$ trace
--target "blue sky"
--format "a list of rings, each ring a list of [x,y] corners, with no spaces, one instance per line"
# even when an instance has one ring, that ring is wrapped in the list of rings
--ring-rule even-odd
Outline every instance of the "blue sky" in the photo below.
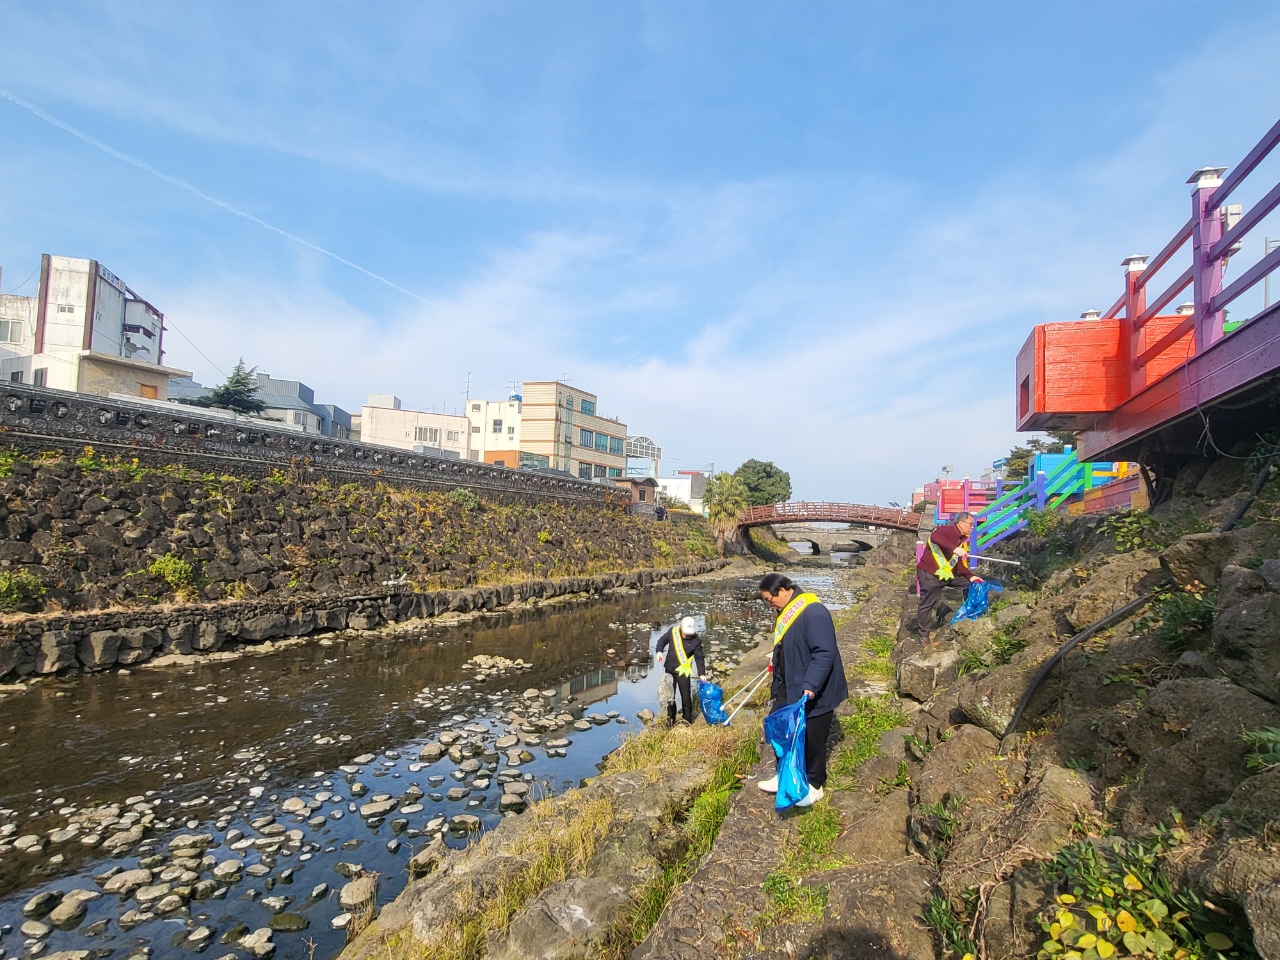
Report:
[[[155,304],[199,349],[170,333],[167,360],[212,383],[241,356],[276,376],[304,379],[322,400],[357,410],[368,392],[394,392],[416,408],[460,407],[468,371],[473,396],[504,397],[509,381],[561,377],[600,395],[602,409],[665,447],[667,470],[769,458],[791,471],[797,497],[867,501],[901,498],[945,463],[975,475],[1013,443],[1013,356],[1033,325],[1108,306],[1120,294],[1120,260],[1130,252],[1155,253],[1190,211],[1185,177],[1199,165],[1235,163],[1280,115],[1280,9],[1274,2],[994,3],[234,3],[0,2],[0,88],[117,150],[387,279],[411,296],[100,151],[8,100],[0,100],[0,259],[9,293],[36,269],[40,252],[97,258]],[[1258,177],[1261,191],[1277,181],[1274,165]]]

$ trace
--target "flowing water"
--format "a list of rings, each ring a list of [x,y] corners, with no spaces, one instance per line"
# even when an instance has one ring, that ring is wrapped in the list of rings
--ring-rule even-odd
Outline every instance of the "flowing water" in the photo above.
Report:
[[[344,942],[337,893],[354,863],[380,875],[379,903],[402,890],[411,853],[437,833],[457,847],[470,841],[451,818],[472,814],[483,829],[498,821],[503,793],[524,788],[533,796],[579,784],[636,724],[635,712],[658,706],[651,651],[659,628],[691,614],[704,626],[710,661],[728,668],[772,622],[748,581],[720,581],[610,597],[595,602],[427,628],[415,635],[312,641],[263,656],[182,668],[146,669],[44,683],[0,703],[0,958],[82,949],[100,958],[175,957],[193,952],[235,953],[242,933],[276,923],[275,956],[331,958]],[[85,916],[51,924],[47,905],[21,913],[36,894],[79,891],[84,898]],[[153,869],[151,883],[130,898],[101,893],[104,875],[140,867]],[[136,821],[150,826],[143,841],[114,856],[102,852],[113,837]],[[529,666],[475,680],[476,655],[522,660]],[[452,740],[467,759],[420,760],[422,746]],[[829,575],[799,577],[840,605],[848,600]],[[359,807],[387,795],[397,808],[381,816],[363,815]],[[170,842],[178,834],[212,834],[212,841],[178,841],[194,852],[175,856]],[[496,748],[498,737],[519,734],[521,757]],[[213,867],[237,859],[236,879],[220,879]],[[535,728],[531,721],[558,716],[556,730]],[[23,837],[43,839],[32,852],[19,849]]]

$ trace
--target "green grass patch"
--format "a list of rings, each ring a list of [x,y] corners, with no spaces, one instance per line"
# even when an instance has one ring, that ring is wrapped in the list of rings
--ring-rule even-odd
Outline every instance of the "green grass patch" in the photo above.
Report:
[[[784,872],[775,872],[767,875],[762,888],[770,900],[770,907],[756,917],[756,925],[759,930],[786,923],[819,921],[823,916],[829,899],[829,884],[810,886],[803,885],[793,876]]]
[[[1027,645],[1027,641],[1002,631],[998,631],[992,635],[992,654],[995,662],[999,664],[1008,664],[1014,655],[1023,650]]]
[[[943,949],[960,957],[976,955],[977,949],[967,930],[967,925],[953,912],[949,899],[941,893],[934,893],[926,904],[922,914],[922,919],[934,932],[936,937]]]
[[[0,571],[0,612],[7,613],[37,608],[47,593],[47,588],[39,575],[23,566]]]
[[[865,680],[889,681],[894,678],[896,671],[889,658],[896,642],[893,636],[878,634],[867,638],[863,643],[862,650],[865,656],[853,665],[850,675]]]
[[[693,803],[684,826],[687,842],[679,862],[664,867],[662,874],[643,887],[628,923],[614,933],[607,956],[630,957],[631,950],[643,941],[660,917],[671,896],[680,885],[692,877],[701,859],[711,848],[728,811],[732,795],[740,786],[741,779],[758,759],[756,732],[740,727],[732,740],[717,740],[714,745],[723,751],[711,782]],[[668,736],[679,731],[730,732],[732,728],[678,727],[665,732]],[[632,762],[638,754],[631,752],[622,759]],[[645,754],[651,756],[652,746],[645,746]],[[631,740],[637,740],[654,731],[648,731]],[[611,764],[605,767],[607,773],[616,768]]]
[[[844,737],[831,761],[829,769],[835,780],[834,789],[845,789],[856,775],[861,765],[878,754],[877,740],[885,732],[904,725],[908,719],[891,697],[887,696],[852,698],[850,702],[854,712],[838,718]]]

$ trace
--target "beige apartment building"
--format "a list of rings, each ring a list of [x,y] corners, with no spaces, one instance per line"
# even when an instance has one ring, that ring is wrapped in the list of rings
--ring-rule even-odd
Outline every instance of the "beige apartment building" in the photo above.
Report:
[[[409,450],[423,454],[452,458],[470,459],[470,423],[466,417],[420,411],[402,409],[400,399],[392,395],[374,395],[369,396],[359,415],[359,438],[361,442]]]
[[[546,465],[584,479],[622,478],[626,472],[625,448],[627,429],[625,423],[598,415],[596,395],[557,381],[523,383],[519,449],[522,453],[546,459]]]
[[[470,456],[473,460],[509,468],[547,466],[538,458],[521,452],[522,398],[517,394],[513,394],[505,401],[468,400],[466,415],[470,425]]]

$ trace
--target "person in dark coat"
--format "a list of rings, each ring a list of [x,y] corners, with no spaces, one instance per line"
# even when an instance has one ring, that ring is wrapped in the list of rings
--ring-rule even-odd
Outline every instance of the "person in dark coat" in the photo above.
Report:
[[[657,643],[655,651],[658,662],[672,678],[681,700],[681,713],[685,723],[692,723],[694,718],[691,685],[691,678],[696,675],[700,680],[705,680],[705,664],[702,642],[693,617],[684,617],[678,624],[664,631]],[[676,719],[676,705],[673,700],[668,706],[669,722],[674,725]],[[679,631],[678,644],[676,635]]]
[[[782,574],[770,573],[760,581],[760,596],[778,612],[774,633],[771,693],[775,708],[806,698],[805,758],[811,792],[796,805],[809,806],[822,798],[827,777],[828,741],[836,707],[848,698],[849,691],[830,613],[815,595],[802,592],[794,582]],[[759,782],[758,787],[766,792],[777,793],[777,775],[772,779]]]
[[[931,533],[926,547],[917,564],[917,577],[919,596],[916,628],[921,639],[928,641],[933,611],[946,587],[953,586],[964,592],[972,582],[982,583],[982,578],[973,574],[966,563],[966,549],[974,522],[973,515],[967,511],[956,514],[951,523],[937,527]]]

